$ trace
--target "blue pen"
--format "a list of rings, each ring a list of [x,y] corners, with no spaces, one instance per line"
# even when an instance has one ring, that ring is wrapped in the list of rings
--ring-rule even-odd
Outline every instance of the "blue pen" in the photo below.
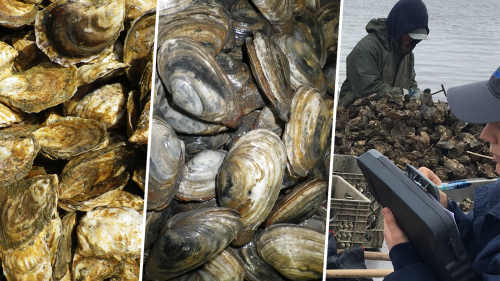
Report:
[[[488,179],[473,179],[469,180],[460,180],[454,181],[437,186],[438,189],[442,191],[452,190],[465,188],[470,186],[475,183],[480,183],[481,185],[490,182]]]

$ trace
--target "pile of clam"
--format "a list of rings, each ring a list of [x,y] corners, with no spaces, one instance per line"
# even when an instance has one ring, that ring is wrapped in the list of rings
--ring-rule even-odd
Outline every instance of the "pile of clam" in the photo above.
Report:
[[[0,166],[0,259],[3,270],[0,279],[17,280],[138,280],[142,243],[145,170],[149,127],[150,96],[152,80],[152,54],[156,15],[156,1],[93,0],[26,1],[11,0],[2,2],[0,13]]]
[[[318,9],[318,2],[294,1],[234,1],[227,11],[217,0],[159,1],[158,6],[159,17],[154,108],[151,139],[143,280],[309,280],[322,278],[325,229],[327,184],[329,174],[333,99],[327,95],[328,84],[322,71],[330,48],[332,58],[336,50],[335,28],[323,30],[322,26],[338,21],[339,3],[330,3]]]
[[[488,144],[479,138],[484,125],[468,124],[457,119],[450,110],[447,103],[442,101],[433,102],[431,95],[426,94],[419,99],[398,95],[393,96],[389,95],[382,99],[377,101],[370,98],[358,99],[348,110],[342,107],[338,108],[336,123],[335,146],[335,153],[359,156],[370,149],[376,149],[393,161],[402,169],[407,164],[417,167],[425,166],[434,171],[441,180],[451,180],[482,177],[492,178],[497,177],[495,173],[495,163],[491,160],[468,153],[471,152],[483,155],[490,155]]]

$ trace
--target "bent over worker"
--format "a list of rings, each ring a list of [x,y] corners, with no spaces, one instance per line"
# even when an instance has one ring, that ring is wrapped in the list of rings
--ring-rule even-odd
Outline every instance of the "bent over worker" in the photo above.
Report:
[[[387,18],[372,19],[366,26],[367,35],[361,39],[347,57],[346,66],[346,79],[341,88],[339,106],[348,107],[357,99],[377,94],[377,98],[383,98],[386,93],[395,94],[402,94],[407,93],[411,95],[420,93],[415,77],[414,64],[414,56],[412,51],[420,41],[426,39],[429,32],[428,23],[428,14],[425,4],[420,0],[400,0],[393,7]]]

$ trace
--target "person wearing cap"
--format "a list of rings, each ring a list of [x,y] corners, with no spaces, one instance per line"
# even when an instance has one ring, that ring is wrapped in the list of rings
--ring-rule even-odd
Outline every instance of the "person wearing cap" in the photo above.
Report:
[[[494,183],[489,184],[475,188],[474,203],[474,209],[466,215],[462,211],[454,201],[449,201],[444,193],[440,191],[440,202],[443,207],[454,213],[455,220],[463,243],[471,262],[477,280],[489,281],[494,280],[500,280],[500,178]],[[447,97],[450,108],[456,117],[465,122],[470,123],[486,124],[481,134],[481,138],[490,143],[490,151],[493,155],[493,159],[496,163],[496,171],[500,176],[500,66],[493,74],[489,80],[450,88],[447,92]],[[400,280],[437,280],[436,276],[422,261],[415,248],[409,241],[406,235],[398,226],[394,216],[388,207],[382,210],[384,217],[384,234],[395,271],[386,277],[385,281]],[[437,185],[441,185],[441,180],[429,169],[423,167],[418,169],[433,182]]]
[[[346,59],[346,79],[342,85],[340,93],[339,106],[348,107],[357,99],[376,94],[377,99],[383,98],[386,93],[395,94],[419,94],[419,88],[415,80],[414,57],[412,51],[419,42],[426,39],[429,32],[428,23],[428,14],[425,4],[420,0],[399,0],[390,12],[387,18],[372,19],[366,26],[367,35],[358,42]]]

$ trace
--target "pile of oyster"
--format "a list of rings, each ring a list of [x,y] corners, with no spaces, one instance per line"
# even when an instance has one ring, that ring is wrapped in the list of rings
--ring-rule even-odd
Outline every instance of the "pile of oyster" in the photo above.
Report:
[[[495,173],[495,163],[491,160],[468,153],[468,151],[483,155],[489,155],[489,147],[487,143],[479,138],[484,125],[468,124],[457,119],[450,110],[448,104],[442,101],[433,102],[431,94],[426,94],[419,99],[398,95],[388,95],[384,98],[377,101],[370,98],[358,99],[348,110],[342,107],[338,108],[336,123],[335,148],[335,153],[359,156],[370,149],[376,149],[386,156],[403,169],[407,163],[415,167],[426,166],[437,174],[441,180],[451,180],[482,177],[492,178],[497,177]]]
[[[110,278],[117,280],[138,280],[142,243],[144,189],[152,76],[152,55],[156,12],[156,1],[92,0],[26,1],[11,0],[3,2],[0,11],[0,145],[0,258],[6,280],[102,280]]]
[[[308,4],[304,1],[234,1],[227,11],[217,0],[160,1],[158,5],[159,23],[156,65],[155,97],[151,139],[144,266],[144,280],[308,280],[321,278],[325,237],[326,200],[330,158],[333,99],[327,94],[328,84],[322,71],[328,54],[335,57],[336,45],[335,28],[323,30],[322,26],[338,21],[339,3],[330,3],[318,9],[317,2]]]

